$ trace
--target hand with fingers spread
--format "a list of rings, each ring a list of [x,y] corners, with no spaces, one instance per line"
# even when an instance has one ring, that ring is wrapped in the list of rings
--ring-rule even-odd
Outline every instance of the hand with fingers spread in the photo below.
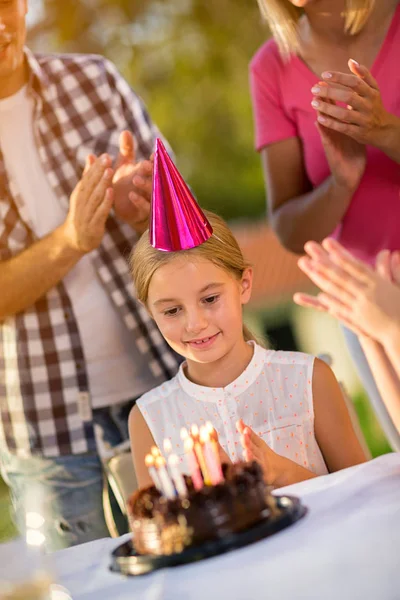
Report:
[[[241,436],[241,442],[243,449],[243,456],[246,461],[250,461],[254,460],[258,462],[262,468],[266,482],[270,485],[276,485],[279,473],[281,468],[281,464],[285,459],[277,454],[267,445],[265,441],[240,419],[237,423],[237,429]]]
[[[105,224],[113,204],[113,196],[112,183],[113,171],[110,167],[112,158],[105,154],[96,159],[92,154],[88,157],[83,175],[71,195],[68,215],[62,227],[63,233],[70,247],[84,254],[98,247],[104,235],[105,229]]]
[[[315,477],[315,474],[289,459],[279,455],[271,449],[265,441],[240,419],[236,425],[238,431],[241,435],[241,443],[243,448],[244,460],[249,461],[256,460],[262,468],[266,483],[275,487],[280,487]]]
[[[115,173],[113,178],[114,200],[114,209],[117,216],[121,219],[126,222],[140,235],[147,229],[149,220],[151,195],[152,191],[153,158],[137,162],[136,161],[134,142],[132,134],[127,131],[123,131],[120,137],[120,152],[115,164]]]
[[[400,160],[400,120],[385,109],[377,82],[367,68],[350,59],[348,63],[350,73],[330,72],[323,73],[324,85],[318,84],[311,89],[314,96],[311,104],[318,114],[317,119],[319,124],[330,130],[347,135],[359,143],[372,145],[381,149],[390,156]]]
[[[391,255],[389,251],[382,251],[378,256],[376,270],[356,259],[335,240],[327,239],[320,245],[314,242],[309,242],[304,246],[308,256],[298,260],[299,268],[323,291],[317,298],[304,294],[295,294],[294,301],[298,304],[311,307],[328,312],[340,320],[358,335],[366,335],[384,344],[394,335],[398,335],[400,328],[400,287],[398,283],[400,279],[400,255],[397,251]],[[389,273],[393,279],[389,281]]]

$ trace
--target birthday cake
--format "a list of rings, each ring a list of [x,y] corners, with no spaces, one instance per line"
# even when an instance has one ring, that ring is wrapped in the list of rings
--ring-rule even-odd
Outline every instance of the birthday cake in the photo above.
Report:
[[[159,480],[166,477],[165,471],[160,479],[161,470],[165,468],[166,462],[163,458],[159,457],[157,485],[149,486],[134,492],[128,503],[128,511],[135,549],[138,554],[165,555],[179,553],[189,547],[193,547],[243,531],[261,521],[268,519],[277,511],[275,498],[271,495],[263,478],[262,468],[256,462],[228,464],[221,465],[215,460],[216,471],[209,467],[213,457],[207,454],[206,443],[201,447],[199,442],[196,457],[202,451],[203,455],[198,461],[199,469],[188,476],[171,476],[171,486],[160,485]],[[202,482],[196,477],[200,471]],[[174,459],[168,463],[174,465]],[[186,449],[191,445],[186,443]],[[209,461],[203,461],[205,456]]]

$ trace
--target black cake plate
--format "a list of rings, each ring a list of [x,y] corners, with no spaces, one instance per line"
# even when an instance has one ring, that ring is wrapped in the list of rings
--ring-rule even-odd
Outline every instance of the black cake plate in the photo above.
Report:
[[[190,547],[180,553],[159,556],[147,554],[137,554],[130,540],[117,547],[112,554],[111,570],[129,576],[143,575],[159,569],[184,565],[215,556],[246,546],[270,536],[288,527],[298,521],[307,513],[307,509],[298,498],[290,496],[276,496],[277,506],[280,510],[280,514],[273,518],[266,518],[250,528],[240,532],[227,535],[222,538],[208,542],[196,547]]]

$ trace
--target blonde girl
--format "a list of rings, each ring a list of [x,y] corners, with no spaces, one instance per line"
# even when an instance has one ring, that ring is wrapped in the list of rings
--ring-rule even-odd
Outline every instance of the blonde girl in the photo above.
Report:
[[[143,235],[132,254],[131,265],[137,295],[156,323],[165,340],[175,351],[186,359],[173,379],[141,397],[132,411],[129,423],[133,457],[139,485],[146,485],[150,480],[143,459],[154,444],[162,449],[164,439],[169,439],[173,450],[182,460],[182,470],[185,471],[184,450],[180,434],[181,428],[210,421],[218,432],[220,443],[229,461],[241,459],[243,446],[245,459],[257,459],[262,466],[269,483],[278,487],[344,468],[364,461],[366,457],[355,434],[338,384],[330,368],[324,363],[306,354],[268,350],[259,345],[243,325],[242,309],[250,300],[253,274],[230,230],[221,218],[211,213],[206,214],[215,232],[206,242],[192,249],[178,252],[164,252],[151,247],[147,233]]]

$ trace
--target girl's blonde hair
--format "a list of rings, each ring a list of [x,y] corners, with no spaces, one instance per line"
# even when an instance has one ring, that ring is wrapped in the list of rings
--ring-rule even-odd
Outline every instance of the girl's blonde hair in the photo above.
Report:
[[[293,6],[289,0],[257,0],[262,14],[266,20],[273,36],[277,43],[282,56],[287,59],[291,54],[299,52],[300,46],[298,34],[298,21],[303,11],[300,8]],[[344,30],[351,35],[356,35],[361,31],[368,19],[375,4],[375,0],[346,0],[346,8]]]
[[[245,260],[238,243],[233,234],[223,219],[210,211],[204,211],[213,229],[213,235],[204,243],[191,249],[177,252],[166,252],[156,249],[150,244],[148,231],[144,233],[131,253],[130,264],[137,297],[146,307],[147,303],[150,282],[157,269],[169,263],[177,257],[200,258],[206,259],[233,275],[237,280],[241,279],[246,268],[251,266]],[[244,324],[243,333],[245,341],[253,340],[260,343]]]

